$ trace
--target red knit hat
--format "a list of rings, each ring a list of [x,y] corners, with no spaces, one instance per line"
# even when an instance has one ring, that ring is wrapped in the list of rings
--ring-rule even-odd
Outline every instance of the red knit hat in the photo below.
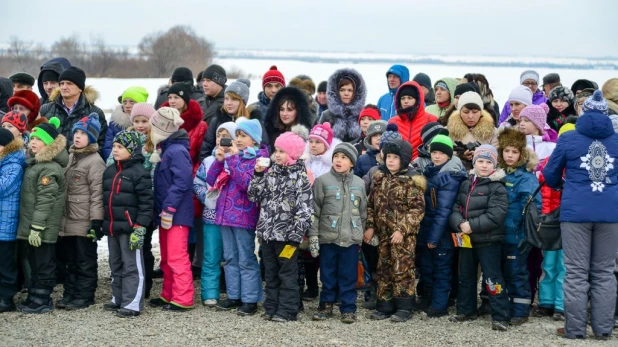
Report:
[[[35,93],[30,90],[19,90],[8,100],[7,105],[11,108],[16,104],[22,105],[31,111],[30,115],[28,117],[28,121],[29,123],[33,121],[37,118],[41,106],[40,101],[38,97]]]
[[[26,116],[22,113],[18,111],[11,111],[7,113],[6,113],[3,118],[2,117],[1,123],[3,123],[7,122],[11,124],[16,128],[22,133],[26,132],[27,126],[27,121]]]
[[[287,85],[285,83],[285,79],[282,73],[278,70],[276,65],[274,65],[270,67],[270,69],[263,75],[262,84],[263,89],[267,83],[278,83],[283,86]]]
[[[312,129],[309,135],[309,139],[313,139],[317,140],[321,142],[325,145],[327,149],[331,146],[334,135],[333,131],[329,122],[324,123],[315,125]]]
[[[382,119],[379,110],[376,109],[371,107],[366,107],[361,110],[361,111],[358,118],[359,123],[360,121],[363,117],[370,117],[377,121]]]

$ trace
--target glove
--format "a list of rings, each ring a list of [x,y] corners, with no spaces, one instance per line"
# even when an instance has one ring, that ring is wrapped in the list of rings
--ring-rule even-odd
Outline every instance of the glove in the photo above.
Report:
[[[319,248],[320,250],[319,244],[319,240],[317,236],[310,236],[309,239],[309,249],[312,257],[315,258],[319,256]]]
[[[96,242],[102,238],[103,237],[102,228],[102,221],[100,220],[93,220],[91,226],[91,227],[88,232],[87,237],[93,241],[91,242]]]
[[[377,247],[379,244],[379,240],[377,236],[377,234],[374,234],[369,243],[369,245],[374,246],[372,247]]]
[[[146,228],[141,226],[136,225],[133,229],[133,233],[131,233],[130,238],[130,249],[132,250],[141,249],[143,245],[144,241],[144,237],[146,233]]]
[[[30,234],[28,240],[29,240],[29,244],[34,247],[40,247],[42,243],[41,236],[40,237],[41,232],[43,232],[45,228],[33,225],[31,225],[30,228]]]
[[[174,214],[169,213],[165,211],[162,211],[160,215],[161,221],[161,222],[160,226],[165,229],[170,229],[172,226],[173,218]]]

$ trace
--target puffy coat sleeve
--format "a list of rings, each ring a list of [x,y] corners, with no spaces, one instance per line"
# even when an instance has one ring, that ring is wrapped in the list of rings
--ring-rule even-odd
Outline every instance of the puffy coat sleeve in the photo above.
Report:
[[[404,222],[400,221],[394,225],[393,230],[400,231],[405,236],[409,236],[418,234],[420,228],[420,224],[424,216],[425,210],[425,206],[424,191],[422,187],[426,186],[425,177],[420,175],[417,175],[411,179],[415,181],[414,185],[410,186],[407,190],[406,206],[404,206]],[[418,184],[419,181],[423,181],[422,185]]]
[[[41,169],[37,178],[36,203],[31,224],[39,227],[46,228],[47,226],[47,222],[50,213],[56,200],[56,195],[58,195],[59,186],[57,181],[59,173],[48,165],[44,165]]]
[[[170,169],[172,176],[171,185],[167,193],[166,199],[161,206],[163,210],[173,214],[180,205],[182,201],[186,196],[186,192],[192,192],[193,184],[192,163],[188,151],[185,150],[181,151],[170,151],[166,158],[170,163]]]
[[[375,189],[371,190],[367,189],[368,195],[368,199],[366,210],[366,220],[365,225],[366,229],[375,228],[375,193],[376,195]],[[371,182],[375,176],[370,172],[362,178],[365,182],[366,188],[372,186],[374,182]]]
[[[324,200],[323,181],[321,178],[315,180],[313,187],[313,210],[311,222],[311,226],[309,229],[308,236],[319,236],[319,229],[321,210],[322,205]]]
[[[6,198],[14,194],[20,190],[21,184],[23,177],[23,167],[17,163],[12,163],[5,164],[2,168],[2,173],[0,176],[0,199]]]
[[[569,140],[571,134],[567,133],[560,137],[556,146],[554,150],[550,156],[545,167],[542,171],[546,184],[550,187],[555,188],[560,188],[562,185],[562,175],[564,170],[566,166],[566,160],[565,141]]]
[[[200,165],[195,176],[193,180],[193,189],[194,193],[200,202],[204,205],[206,198],[206,194],[209,188],[209,186],[206,182],[207,171],[205,162],[203,161]]]
[[[440,242],[444,234],[449,227],[449,217],[457,196],[459,188],[459,181],[454,178],[448,173],[439,174],[440,185],[436,193],[435,192],[437,206],[436,206],[434,218],[427,236],[427,243],[429,243],[437,246]]]
[[[508,101],[507,101],[504,106],[499,118],[499,123],[501,123],[505,121],[508,117],[510,114],[510,106]]]
[[[266,198],[265,194],[266,190],[266,184],[267,180],[265,172],[255,172],[253,177],[250,183],[247,191],[247,195],[249,200],[256,203],[260,203]]]
[[[452,207],[451,212],[449,218],[449,223],[452,230],[460,231],[459,225],[466,220],[463,215],[463,208],[462,201],[465,201],[465,197],[468,193],[467,189],[469,189],[467,184],[464,183],[460,184],[457,195],[456,195],[454,203]]]
[[[109,158],[112,151],[113,141],[115,134],[115,123],[111,122],[106,133],[105,138],[105,142],[103,148],[103,158]]]
[[[507,215],[508,205],[508,197],[506,189],[503,184],[491,184],[490,191],[490,195],[488,199],[488,205],[487,212],[477,217],[469,219],[469,223],[473,233],[487,233],[498,228],[504,224]]]
[[[89,168],[88,180],[89,188],[91,194],[90,203],[90,220],[103,220],[103,174],[105,170],[106,166],[102,159],[97,157],[96,159]]]
[[[207,173],[206,178],[206,183],[211,186],[214,186],[216,180],[219,175],[224,169],[224,163],[223,161],[219,162],[216,158]]]
[[[298,187],[296,195],[295,211],[292,232],[289,236],[289,241],[300,243],[307,232],[311,225],[311,221],[314,208],[313,203],[313,193],[308,175],[304,172],[300,175],[300,179],[297,182]]]
[[[138,200],[138,211],[136,220],[136,224],[143,226],[147,226],[151,224],[152,220],[154,205],[154,193],[152,187],[152,183],[149,171],[142,167],[142,170],[139,170],[140,174],[136,183],[135,188]]]

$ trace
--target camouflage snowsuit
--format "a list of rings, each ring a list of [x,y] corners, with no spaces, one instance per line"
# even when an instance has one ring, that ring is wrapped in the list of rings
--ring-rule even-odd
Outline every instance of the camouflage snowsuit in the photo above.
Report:
[[[373,188],[370,195],[367,211],[367,228],[373,228],[379,239],[379,244],[378,248],[379,256],[377,271],[377,281],[378,285],[377,294],[378,300],[390,301],[393,297],[412,297],[415,293],[415,257],[416,239],[425,210],[424,191],[426,187],[426,179],[413,170],[409,169],[396,175],[384,172],[382,168],[373,176]],[[403,242],[399,244],[390,244],[391,235],[399,230],[403,236]]]

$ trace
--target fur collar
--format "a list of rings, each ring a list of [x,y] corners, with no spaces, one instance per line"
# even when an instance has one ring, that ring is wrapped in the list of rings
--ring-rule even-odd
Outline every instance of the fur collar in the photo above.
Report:
[[[495,182],[499,182],[503,180],[506,176],[506,172],[502,169],[501,168],[497,168],[491,175],[487,177],[490,181]],[[472,170],[470,170],[469,174],[473,177],[477,174],[473,168]]]
[[[111,121],[122,128],[127,129],[127,128],[133,124],[131,124],[130,115],[124,112],[123,109],[122,105],[118,105],[114,110],[111,117]]]
[[[350,68],[345,68],[335,71],[329,78],[327,86],[327,100],[329,109],[334,116],[354,117],[354,119],[357,123],[357,118],[365,104],[366,94],[366,86],[363,78],[359,72]],[[349,105],[343,105],[339,96],[339,81],[345,77],[351,79],[355,82],[354,98]]]
[[[65,146],[66,148],[66,139],[63,135],[59,135],[51,144],[46,146],[39,151],[34,157],[34,161],[37,163],[50,162],[60,155],[63,151],[66,153]],[[65,158],[60,160],[62,161],[67,160],[62,166],[66,166],[68,159],[68,155],[67,153]]]
[[[69,153],[78,155],[81,154],[85,154],[87,155],[98,152],[99,148],[98,144],[94,143],[95,144],[90,144],[87,146],[83,148],[78,149],[73,145],[71,145],[69,149]]]
[[[100,97],[100,93],[94,87],[90,86],[86,86],[84,91],[82,93],[78,101],[81,100],[82,96],[84,97],[86,103],[90,104],[94,104]],[[61,97],[59,88],[55,88],[52,92],[49,98],[50,102],[55,102],[56,100],[60,100]]]
[[[523,167],[525,171],[531,172],[535,172],[539,162],[538,156],[531,148],[525,147],[524,151],[521,154],[518,162],[513,165],[512,169],[518,169]],[[502,151],[500,151],[498,161],[498,165],[508,171],[508,166],[504,160],[502,155]]]
[[[480,119],[475,127],[471,129],[463,122],[459,111],[455,111],[449,118],[447,128],[449,131],[451,138],[456,141],[461,141],[470,131],[476,140],[482,143],[489,143],[494,135],[495,129],[493,119],[487,111],[482,110]]]
[[[4,145],[4,149],[0,154],[0,160],[4,159],[7,156],[12,153],[23,150],[24,148],[24,143],[22,139],[20,138],[16,138],[13,140],[5,146]]]
[[[188,132],[194,129],[198,125],[200,121],[202,121],[203,116],[203,112],[200,106],[196,101],[191,99],[188,104],[186,110],[181,114],[181,118],[185,121],[180,127],[180,129],[184,129]],[[168,100],[159,107],[170,107]]]

